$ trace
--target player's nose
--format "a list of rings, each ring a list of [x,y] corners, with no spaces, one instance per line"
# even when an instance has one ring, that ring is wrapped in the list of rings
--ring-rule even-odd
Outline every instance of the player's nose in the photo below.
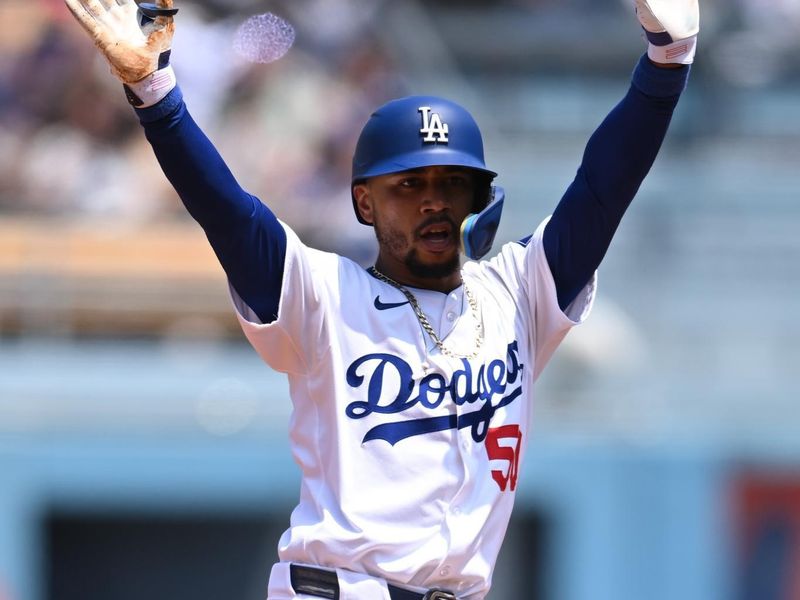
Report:
[[[436,181],[431,181],[424,187],[421,205],[421,209],[423,213],[438,212],[449,209],[452,205],[452,201],[447,190],[445,185]]]

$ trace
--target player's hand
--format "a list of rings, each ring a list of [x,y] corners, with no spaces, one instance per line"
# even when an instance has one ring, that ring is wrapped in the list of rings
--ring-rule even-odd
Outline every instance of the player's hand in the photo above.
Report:
[[[699,9],[698,0],[635,0],[636,12],[638,19],[645,31],[649,42],[648,55],[654,62],[664,63],[691,64],[695,53],[697,35],[699,31]]]
[[[133,0],[65,0],[66,5],[110,63],[113,73],[124,83],[128,84],[141,81],[162,67],[165,60],[163,56],[170,49],[174,30],[172,0],[156,0],[155,5],[144,4],[142,11]]]

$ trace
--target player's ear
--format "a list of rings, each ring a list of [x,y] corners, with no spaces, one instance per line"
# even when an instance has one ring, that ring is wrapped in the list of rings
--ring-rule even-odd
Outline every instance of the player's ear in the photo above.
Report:
[[[366,181],[353,186],[353,197],[355,201],[355,205],[361,218],[366,222],[373,225],[373,202],[368,183]]]

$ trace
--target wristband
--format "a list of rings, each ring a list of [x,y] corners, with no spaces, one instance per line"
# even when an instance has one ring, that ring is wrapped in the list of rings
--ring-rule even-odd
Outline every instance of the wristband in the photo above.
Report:
[[[164,68],[157,70],[138,82],[123,84],[126,96],[130,104],[136,108],[145,108],[156,104],[165,97],[176,87],[177,82],[175,74],[171,65],[167,64]]]
[[[659,63],[690,64],[693,62],[695,54],[697,41],[697,35],[691,37],[662,45],[657,45],[651,40],[648,45],[648,57],[652,60]],[[648,34],[648,38],[652,37]]]

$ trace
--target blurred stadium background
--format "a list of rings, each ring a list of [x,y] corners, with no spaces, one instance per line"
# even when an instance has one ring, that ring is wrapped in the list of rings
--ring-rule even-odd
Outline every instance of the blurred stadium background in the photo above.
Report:
[[[286,437],[289,406],[286,383],[262,365],[237,330],[220,267],[162,176],[116,81],[58,0],[1,0],[0,13],[0,600],[264,599],[269,567],[299,488]],[[661,156],[628,214],[600,271],[600,298],[590,323],[570,336],[540,382],[533,439],[520,479],[517,504],[490,598],[517,600],[797,600],[800,596],[800,420],[798,413],[800,258],[800,0],[702,0],[703,30],[696,66]],[[622,94],[643,46],[629,0],[384,1],[380,0],[182,0],[173,60],[190,108],[246,187],[264,200],[311,245],[335,250],[368,264],[374,253],[371,231],[354,223],[346,187],[354,139],[371,108],[398,94],[431,93],[457,98],[474,112],[484,130],[489,165],[498,170],[509,200],[499,241],[525,236],[552,209],[574,174],[587,137]],[[297,44],[285,58],[271,65],[249,65],[232,55],[233,30],[249,15],[275,11],[297,27]]]

